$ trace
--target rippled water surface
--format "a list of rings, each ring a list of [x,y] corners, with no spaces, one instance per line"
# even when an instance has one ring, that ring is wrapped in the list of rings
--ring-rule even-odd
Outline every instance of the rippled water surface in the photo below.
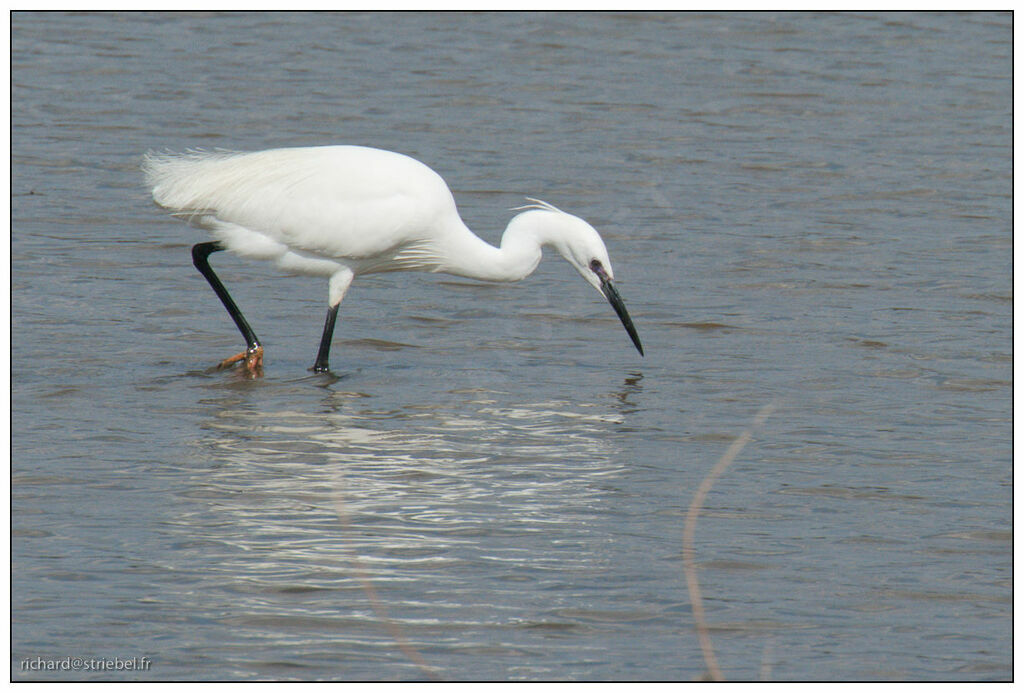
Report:
[[[764,406],[775,408],[707,494],[693,539],[705,617],[721,672],[729,679],[1006,679],[1011,678],[1012,304],[1011,18],[1008,14],[444,15],[77,15],[16,13],[12,20],[12,669],[14,679],[298,679],[691,680],[707,673],[683,569],[683,522],[698,485]],[[342,307],[329,377],[309,374],[321,328],[327,283],[224,255],[214,262],[267,347],[265,378],[205,372],[242,343],[188,255],[202,235],[153,207],[137,170],[144,150],[198,146],[243,149],[345,142],[397,149],[430,163],[449,181],[466,222],[492,243],[524,196],[538,196],[586,218],[602,232],[648,357],[639,358],[606,302],[552,254],[527,281],[496,286],[437,275],[377,275],[358,279]],[[145,670],[61,670],[73,658],[142,661]]]

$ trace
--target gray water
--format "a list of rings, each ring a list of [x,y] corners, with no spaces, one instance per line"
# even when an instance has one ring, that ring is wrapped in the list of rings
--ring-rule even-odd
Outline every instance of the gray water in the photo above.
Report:
[[[14,13],[12,20],[12,675],[15,679],[690,680],[707,674],[682,565],[685,514],[701,481],[765,406],[774,409],[706,496],[694,533],[705,619],[726,679],[988,680],[1012,677],[1012,274],[1011,17],[1007,14],[78,15]],[[353,142],[405,152],[430,164],[449,181],[467,224],[495,243],[515,207],[533,195],[586,218],[601,231],[648,356],[640,359],[606,302],[555,255],[519,285],[491,285],[437,275],[397,274],[359,278],[343,304],[328,377],[309,374],[322,326],[326,281],[282,276],[271,266],[218,254],[213,262],[267,348],[263,379],[205,371],[243,342],[188,255],[202,234],[160,212],[147,197],[138,168],[144,150],[203,146],[242,149]]]

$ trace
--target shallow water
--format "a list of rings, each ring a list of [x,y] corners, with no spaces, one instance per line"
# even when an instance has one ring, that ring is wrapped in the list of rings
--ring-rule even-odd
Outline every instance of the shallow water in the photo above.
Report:
[[[690,680],[706,673],[681,563],[684,515],[701,480],[766,404],[776,408],[708,494],[694,537],[705,612],[719,664],[728,679],[1010,679],[1011,669],[1012,344],[1011,21],[1009,14],[687,15],[76,15],[15,13],[12,20],[12,670],[14,679],[297,679]],[[236,331],[188,258],[200,234],[156,211],[141,184],[139,158],[147,148],[221,147],[243,149],[341,142],[395,148],[430,163],[450,182],[467,224],[493,243],[523,196],[538,196],[590,220],[603,234],[648,356],[639,358],[606,302],[551,254],[530,279],[508,287],[417,273],[360,277],[342,307],[329,377],[310,376],[326,298],[326,283],[225,256],[213,261],[268,349],[264,379],[204,371],[241,346]],[[38,670],[73,658],[148,661],[145,671]]]

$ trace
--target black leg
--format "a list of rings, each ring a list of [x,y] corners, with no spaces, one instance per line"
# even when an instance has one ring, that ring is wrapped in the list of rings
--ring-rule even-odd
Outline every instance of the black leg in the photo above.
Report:
[[[194,265],[207,280],[221,301],[246,341],[249,353],[261,347],[258,339],[224,286],[210,266],[208,257],[211,253],[224,250],[224,246],[217,241],[196,244],[192,249],[192,253]]]
[[[340,303],[332,307],[329,307],[325,322],[323,333],[315,363],[311,370],[318,373],[324,373],[329,371],[328,361],[330,348],[339,306]]]

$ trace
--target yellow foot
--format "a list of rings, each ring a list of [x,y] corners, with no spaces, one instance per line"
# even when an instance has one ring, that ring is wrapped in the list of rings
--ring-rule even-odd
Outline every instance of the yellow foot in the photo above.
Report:
[[[255,378],[263,375],[263,346],[256,346],[222,361],[216,368],[222,370],[230,368],[238,363],[242,363],[244,369],[249,376]]]

